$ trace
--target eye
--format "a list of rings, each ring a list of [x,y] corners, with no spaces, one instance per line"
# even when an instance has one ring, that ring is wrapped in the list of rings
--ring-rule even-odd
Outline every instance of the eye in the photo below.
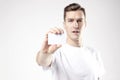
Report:
[[[78,19],[77,22],[82,22],[84,20],[82,19]]]
[[[71,19],[68,19],[68,22],[73,22],[75,20]]]

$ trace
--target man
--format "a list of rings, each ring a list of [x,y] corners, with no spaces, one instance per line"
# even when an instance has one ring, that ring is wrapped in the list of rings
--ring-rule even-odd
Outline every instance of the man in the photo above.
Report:
[[[54,45],[49,45],[48,42],[48,34],[51,33],[58,35],[62,34],[65,32],[60,28],[54,28],[47,32],[40,51],[38,52],[37,57],[37,63],[45,68],[50,69],[52,70],[53,74],[55,80],[99,80],[103,74],[104,73],[104,69],[100,58],[98,53],[93,49],[92,48],[83,46],[82,41],[82,31],[84,30],[86,23],[86,18],[85,9],[78,4],[77,3],[73,3],[71,4],[70,4],[64,8],[64,28],[66,31],[67,36],[66,43],[67,44],[61,45],[56,44]]]

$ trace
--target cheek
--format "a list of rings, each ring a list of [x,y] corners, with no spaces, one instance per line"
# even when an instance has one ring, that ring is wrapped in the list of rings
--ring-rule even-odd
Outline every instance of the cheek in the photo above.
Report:
[[[71,30],[71,26],[67,25],[66,28],[65,28],[67,32],[70,32]]]
[[[66,25],[65,23],[64,27],[67,33],[70,33],[73,27],[73,24],[71,23],[67,23],[66,21]]]
[[[79,25],[79,29],[81,29],[85,27],[85,24],[84,23],[80,23]]]

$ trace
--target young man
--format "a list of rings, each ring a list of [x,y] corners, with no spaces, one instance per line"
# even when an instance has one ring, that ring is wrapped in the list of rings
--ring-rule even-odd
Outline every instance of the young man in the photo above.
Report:
[[[38,52],[37,57],[37,63],[45,68],[51,69],[53,73],[54,79],[57,80],[99,80],[103,74],[104,73],[104,69],[99,55],[95,50],[89,47],[86,47],[82,45],[82,31],[84,30],[86,23],[86,18],[85,9],[78,4],[77,3],[74,3],[70,4],[64,8],[64,27],[66,31],[67,37],[66,44],[62,45],[54,44],[56,45],[48,45],[48,33],[51,33],[59,35],[64,33],[64,31],[62,29],[58,28],[54,28],[47,32],[46,35],[46,36],[43,42],[41,50]]]

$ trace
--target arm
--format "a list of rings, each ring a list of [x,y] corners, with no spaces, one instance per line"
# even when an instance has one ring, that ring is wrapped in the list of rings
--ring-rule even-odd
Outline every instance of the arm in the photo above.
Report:
[[[39,65],[44,66],[49,66],[51,64],[52,60],[52,54],[42,53],[40,50],[37,54],[36,60]]]
[[[56,45],[58,44],[53,45],[49,45],[48,42],[48,33],[59,34],[62,34],[63,32],[63,30],[58,28],[54,28],[52,29],[48,32],[47,31],[46,36],[44,40],[41,48],[39,52],[37,53],[36,60],[37,63],[42,66],[49,66],[51,64],[52,60],[52,54],[60,47],[62,46],[60,45]]]

